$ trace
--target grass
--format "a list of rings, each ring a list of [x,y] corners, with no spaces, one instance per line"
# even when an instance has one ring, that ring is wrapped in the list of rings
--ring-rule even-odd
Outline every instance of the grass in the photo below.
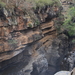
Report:
[[[6,5],[6,3],[5,3],[0,0],[0,5],[1,7],[5,7]]]
[[[36,7],[40,7],[40,8],[45,6],[48,5],[53,5],[54,3],[59,6],[60,6],[59,0],[25,0],[27,1],[31,3],[32,3],[33,6],[32,7],[36,9]]]
[[[41,6],[49,5],[53,4],[53,1],[51,0],[35,0],[36,6],[43,7]]]
[[[46,5],[53,5],[55,2],[56,5],[60,5],[59,0],[18,0],[12,1],[14,0],[9,0],[9,2],[6,1],[8,0],[0,0],[0,4],[3,6],[5,6],[5,4],[10,7],[10,6],[14,6],[13,7],[17,5],[17,6],[21,6],[19,5],[24,6],[21,8],[25,8],[26,7],[27,8],[28,6],[28,9],[30,4],[30,8],[31,7],[36,9],[36,7],[42,7]],[[27,3],[26,4],[26,2],[27,2]]]

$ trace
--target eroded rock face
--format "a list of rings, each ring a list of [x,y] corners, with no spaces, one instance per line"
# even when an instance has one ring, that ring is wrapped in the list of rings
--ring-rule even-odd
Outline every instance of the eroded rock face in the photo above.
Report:
[[[73,51],[71,47],[71,51],[69,51],[67,55],[65,57],[63,61],[64,62],[65,62],[64,66],[65,65],[69,68],[66,70],[72,71],[72,70],[75,66],[75,52],[74,49]]]
[[[34,42],[38,40],[39,40],[44,37],[44,35],[48,33],[49,34],[50,32],[50,34],[55,31],[54,22],[52,21],[47,22],[49,23],[40,24],[40,20],[42,23],[43,21],[38,19],[37,15],[38,15],[41,19],[43,19],[47,18],[49,16],[46,14],[49,12],[50,12],[49,7],[48,7],[46,11],[47,11],[47,13],[45,12],[45,13],[47,16],[47,17],[43,17],[41,18],[41,17],[40,14],[43,16],[44,16],[42,12],[40,11],[38,14],[36,14],[31,10],[27,13],[26,12],[28,11],[24,12],[21,8],[17,7],[19,8],[14,8],[14,10],[12,9],[8,9],[4,8],[0,9],[1,13],[2,11],[3,16],[1,17],[0,18],[0,54],[1,52],[0,57],[0,62],[2,62],[2,61],[10,59],[15,56],[22,52],[24,49],[22,48],[26,48],[24,47],[28,45],[27,44]],[[9,51],[10,53],[10,54],[8,53]],[[42,8],[41,10],[43,10]],[[38,9],[37,11],[39,11]],[[29,15],[30,14],[32,15]]]
[[[41,8],[39,7],[36,8],[35,13],[35,14],[39,15],[37,16],[42,22],[49,21],[54,18],[60,16],[58,14],[60,11],[58,7],[57,6],[53,6],[53,7],[49,5],[47,6],[45,6]]]
[[[46,51],[49,45],[51,45],[51,41],[49,40],[52,40],[54,36],[50,35],[48,36],[47,36],[40,40],[30,44],[25,47],[23,52],[20,53],[15,57],[6,61],[0,63],[1,65],[1,72],[0,73],[4,75],[12,75],[10,74],[19,75],[17,74],[22,75],[28,75],[33,74],[31,75],[35,74],[33,72],[36,67],[37,73],[38,75],[42,74],[41,75],[47,71],[48,69],[48,64],[47,60],[45,56],[46,55]],[[7,67],[5,70],[5,66],[7,66]],[[50,41],[47,41],[48,40]]]
[[[22,9],[18,8],[15,8],[14,11],[10,9],[9,10],[5,9],[3,9],[4,15],[6,19],[3,19],[4,17],[1,18],[0,23],[0,74],[3,75],[50,75],[50,74],[52,75],[57,71],[61,68],[60,67],[62,60],[63,59],[66,52],[67,52],[68,44],[67,45],[68,41],[67,36],[63,34],[58,37],[57,38],[57,33],[55,27],[54,28],[54,23],[52,18],[56,17],[57,16],[56,13],[58,10],[59,9],[53,8],[55,9],[51,11],[50,7],[48,7],[44,13],[40,11],[39,10],[37,14],[30,10],[30,12],[26,14],[26,12],[23,12]],[[42,23],[46,21],[47,18],[48,20],[48,22],[44,23]],[[30,14],[31,14],[31,16],[27,15]],[[58,68],[57,70],[57,66],[59,66]],[[38,17],[39,15],[39,19]]]
[[[11,9],[6,10],[8,9],[3,9],[2,14],[3,12],[4,16],[2,18],[1,16],[0,23],[0,74],[5,75],[13,75],[11,74],[18,75],[27,75],[34,74],[33,72],[35,65],[34,67],[34,63],[36,65],[37,73],[42,75],[43,74],[47,71],[48,67],[48,63],[46,58],[46,54],[45,54],[47,49],[52,43],[53,39],[55,38],[57,34],[56,35],[56,30],[54,26],[54,22],[52,21],[47,22],[49,23],[43,23],[41,24],[36,21],[37,19],[40,22],[35,13],[31,10],[30,12],[32,15],[30,16],[26,14],[19,8],[15,8],[13,12]],[[5,16],[6,19],[4,19],[4,17]],[[33,18],[34,16],[35,20]]]
[[[68,45],[69,47],[68,43],[68,39],[66,35],[62,34],[63,35],[59,35],[56,39],[55,38],[51,46],[48,47],[50,48],[48,48],[46,56],[48,61],[48,69],[47,73],[48,71],[47,75],[55,75],[53,74],[59,71],[64,69],[61,69],[66,66],[64,64],[63,66],[61,65],[65,63],[62,63],[63,60],[68,51]],[[66,44],[66,45],[65,46],[65,44]]]
[[[15,75],[50,75],[50,74],[52,75],[63,68],[60,67],[62,67],[61,62],[62,64],[62,60],[63,60],[65,55],[67,51],[68,44],[66,43],[68,43],[68,39],[67,39],[66,35],[62,34],[53,41],[53,39],[55,35],[49,35],[48,37],[48,35],[38,41],[28,44],[24,49],[24,51],[20,53],[16,56],[11,59],[10,59],[6,61],[4,61],[0,63],[1,67],[0,72],[2,75],[12,75],[10,74]]]

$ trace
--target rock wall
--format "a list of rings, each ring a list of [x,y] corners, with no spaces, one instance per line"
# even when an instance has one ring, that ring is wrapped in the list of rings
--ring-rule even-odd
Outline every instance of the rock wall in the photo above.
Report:
[[[13,9],[1,8],[0,11],[1,15],[0,16],[0,75],[28,75],[33,74],[33,71],[36,64],[37,67],[36,68],[37,74],[40,74],[41,75],[46,72],[47,69],[48,71],[48,62],[45,56],[46,52],[46,51],[50,45],[51,45],[53,40],[56,36],[57,35],[56,30],[54,26],[54,22],[53,21],[54,19],[51,20],[51,18],[54,18],[55,16],[55,14],[53,15],[51,17],[50,12],[50,11],[54,11],[51,14],[54,12],[55,13],[55,11],[53,10],[47,10],[50,8],[48,7],[46,11],[48,12],[45,12],[46,16],[44,16],[40,10],[39,13],[34,13],[34,11],[32,10],[28,11],[30,10],[25,10],[25,13],[22,9],[18,8],[14,8],[14,11]],[[42,23],[45,21],[46,22],[45,18],[50,19],[50,20],[46,23]]]
[[[49,74],[53,75],[56,72],[62,69],[63,68],[61,68],[63,64],[62,61],[63,60],[65,56],[68,51],[68,39],[66,35],[64,34],[62,34],[57,37],[56,27],[55,29],[54,25],[54,21],[58,15],[57,12],[59,11],[57,7],[53,7],[47,6],[46,9],[44,8],[41,9],[39,8],[38,7],[36,11],[30,10],[26,10],[24,11],[20,8],[14,8],[14,10],[10,9],[8,9],[4,8],[0,9],[0,13],[3,15],[0,15],[0,75],[51,75]],[[57,68],[58,66],[58,70]]]
[[[52,20],[51,22],[49,21],[48,23],[40,24],[42,22],[44,21],[41,21],[49,16],[46,12],[45,14],[48,16],[44,17],[41,16],[44,16],[41,12],[40,10],[38,15],[38,13],[36,14],[32,11],[34,10],[30,10],[31,11],[29,12],[26,11],[30,11],[28,10],[25,11],[25,13],[22,9],[18,8],[14,8],[13,10],[9,9],[1,8],[0,10],[1,14],[0,19],[0,50],[1,56],[0,54],[1,58],[0,56],[0,62],[4,61],[5,60],[9,59],[17,55],[23,51],[22,48],[24,48],[28,44],[36,41],[39,40],[45,36],[45,34],[52,32],[56,31],[55,30],[54,26],[53,26],[54,24]],[[39,17],[40,18],[37,18],[37,14]],[[49,9],[48,7],[47,11]],[[52,15],[51,19],[53,17]],[[10,54],[7,53],[9,52]],[[49,10],[48,12],[50,12]]]

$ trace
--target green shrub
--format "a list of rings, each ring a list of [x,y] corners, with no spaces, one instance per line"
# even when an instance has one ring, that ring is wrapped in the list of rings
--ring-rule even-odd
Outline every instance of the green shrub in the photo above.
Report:
[[[74,40],[73,38],[72,43],[75,43],[75,39]]]
[[[75,34],[75,21],[74,23],[73,19],[75,16],[75,7],[71,7],[73,8],[70,8],[67,15],[67,19],[65,19],[63,26],[68,32],[70,36],[74,36]],[[75,20],[75,19],[74,18],[74,20]]]
[[[32,24],[28,24],[29,27],[32,28]]]
[[[35,7],[40,7],[40,8],[46,5],[53,5],[55,2],[56,5],[60,5],[59,0],[26,0],[30,2],[34,5],[36,5],[32,7],[35,9],[37,8]]]
[[[39,25],[40,24],[39,20],[36,20],[35,22],[35,26]]]
[[[53,1],[51,0],[35,0],[36,6],[43,7],[43,6],[53,4]]]
[[[1,7],[5,7],[7,5],[5,3],[0,0],[0,5]]]
[[[56,18],[58,19],[54,21],[55,24],[54,25],[58,33],[61,33],[62,31],[62,26],[64,19],[64,15],[60,14],[58,18]]]
[[[12,39],[7,41],[9,42],[7,43],[12,44],[17,44],[18,42],[16,40]]]

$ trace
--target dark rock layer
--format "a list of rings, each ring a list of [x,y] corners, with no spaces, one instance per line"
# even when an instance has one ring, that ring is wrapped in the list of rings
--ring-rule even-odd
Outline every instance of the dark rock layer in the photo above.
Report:
[[[29,13],[24,12],[19,8],[15,8],[14,11],[5,9],[4,7],[3,12],[3,13],[6,18],[5,20],[3,16],[0,20],[0,75],[51,75],[49,74],[53,75],[56,72],[62,69],[62,64],[61,64],[64,57],[68,51],[68,39],[66,35],[64,34],[62,34],[57,37],[57,33],[55,27],[54,28],[54,23],[55,17],[57,17],[58,8],[56,7],[55,7],[52,9],[51,10],[49,6],[47,9],[44,13],[38,10],[37,14],[36,12],[35,14],[31,9]]]

